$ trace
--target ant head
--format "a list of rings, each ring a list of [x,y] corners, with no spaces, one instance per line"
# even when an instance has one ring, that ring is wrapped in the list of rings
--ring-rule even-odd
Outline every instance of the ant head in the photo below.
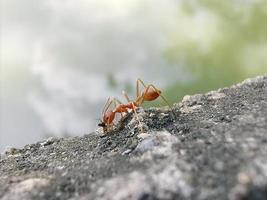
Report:
[[[101,126],[105,126],[112,123],[115,117],[115,112],[109,111],[105,113],[104,113],[102,121]]]

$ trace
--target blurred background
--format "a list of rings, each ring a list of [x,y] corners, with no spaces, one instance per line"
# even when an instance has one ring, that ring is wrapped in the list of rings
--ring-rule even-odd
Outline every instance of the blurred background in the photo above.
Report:
[[[121,95],[121,90],[126,90],[133,99],[136,78],[140,77],[147,83],[152,83],[159,87],[170,103],[179,102],[184,95],[198,93],[229,86],[246,78],[267,73],[267,0],[125,0],[0,0],[1,4],[0,83],[0,153],[7,147],[18,147],[44,139],[50,136],[81,135],[95,131],[104,102],[110,96],[114,96],[124,101]]]

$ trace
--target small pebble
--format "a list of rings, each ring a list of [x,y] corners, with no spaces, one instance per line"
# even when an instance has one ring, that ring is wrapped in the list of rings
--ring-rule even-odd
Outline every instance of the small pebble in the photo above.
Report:
[[[239,183],[245,185],[249,184],[251,181],[251,179],[248,174],[244,173],[239,173],[237,178]]]
[[[125,150],[122,154],[122,155],[126,155],[132,152],[132,149],[129,149]]]

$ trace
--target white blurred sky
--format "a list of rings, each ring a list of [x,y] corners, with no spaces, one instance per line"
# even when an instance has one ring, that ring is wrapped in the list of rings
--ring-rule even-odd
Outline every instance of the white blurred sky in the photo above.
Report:
[[[125,89],[125,85],[134,85],[137,77],[141,77],[147,82],[156,84],[161,88],[178,81],[183,81],[188,78],[179,66],[172,66],[164,60],[163,52],[170,45],[168,36],[179,28],[181,36],[198,41],[204,48],[208,48],[209,41],[216,35],[216,29],[209,28],[215,23],[214,18],[201,11],[195,16],[185,16],[179,9],[179,0],[173,0],[73,0],[1,0],[1,97],[0,151],[7,146],[20,146],[39,140],[44,137],[44,133],[61,134],[68,133],[79,135],[92,132],[97,124],[96,118],[98,118],[103,103],[108,96],[120,96],[121,90]],[[118,87],[110,89],[107,79],[108,74],[113,74]]]

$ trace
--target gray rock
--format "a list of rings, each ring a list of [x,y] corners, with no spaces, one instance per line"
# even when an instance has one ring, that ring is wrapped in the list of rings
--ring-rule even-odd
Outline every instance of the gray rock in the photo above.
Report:
[[[52,138],[35,144],[27,145],[22,150],[13,148],[1,155],[0,162],[0,200],[49,199],[69,199],[73,200],[102,199],[114,200],[135,199],[143,200],[162,199],[216,199],[243,200],[254,199],[263,200],[267,199],[267,76],[262,76],[247,80],[237,85],[204,94],[184,97],[183,101],[170,108],[152,108],[147,110],[139,109],[138,117],[147,133],[140,133],[140,125],[130,113],[121,124],[108,134],[96,132],[79,137],[58,139]]]

